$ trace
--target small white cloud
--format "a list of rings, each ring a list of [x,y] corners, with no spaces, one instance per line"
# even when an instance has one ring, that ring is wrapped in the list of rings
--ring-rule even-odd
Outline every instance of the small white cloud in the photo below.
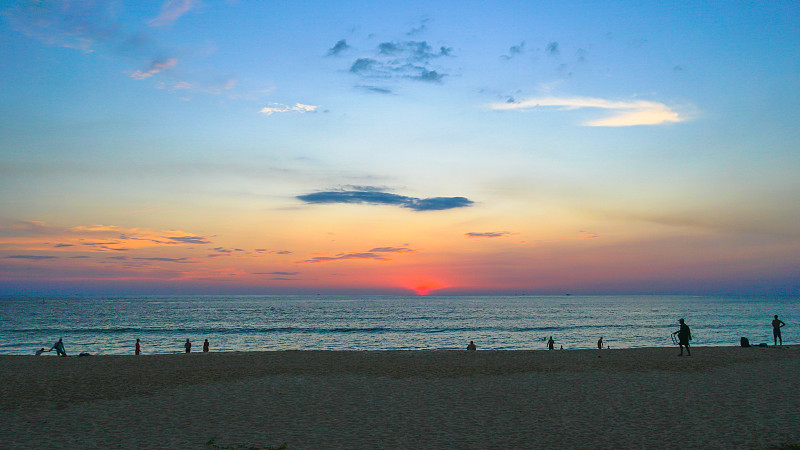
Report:
[[[272,115],[273,113],[296,112],[304,113],[307,112],[312,112],[316,110],[319,106],[308,105],[297,103],[293,106],[280,104],[276,103],[271,103],[270,106],[262,108],[260,112],[268,115]]]
[[[554,107],[566,110],[573,110],[587,108],[601,109],[613,112],[610,116],[584,123],[585,126],[606,127],[617,127],[643,125],[654,125],[675,122],[681,122],[687,119],[663,103],[642,100],[634,101],[612,101],[598,98],[580,97],[563,98],[559,97],[544,97],[530,99],[519,102],[496,103],[489,106],[494,110],[526,110],[535,108]]]

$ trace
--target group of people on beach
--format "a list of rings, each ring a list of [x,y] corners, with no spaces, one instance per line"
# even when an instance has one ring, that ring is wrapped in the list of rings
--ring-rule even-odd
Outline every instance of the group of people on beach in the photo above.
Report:
[[[684,347],[687,353],[687,356],[691,356],[689,340],[692,340],[691,331],[689,327],[685,322],[683,318],[678,321],[680,325],[678,330],[672,333],[676,338],[680,351],[679,356],[683,356]],[[778,318],[775,314],[772,323],[773,330],[774,346],[783,345],[782,339],[781,330],[786,324]],[[49,352],[55,349],[58,356],[67,356],[63,341],[61,338],[48,350],[42,348],[36,351],[34,355],[39,356],[46,351]],[[551,335],[547,340],[546,345],[549,350],[553,350],[555,346],[555,341]],[[184,344],[185,353],[190,353],[192,346],[191,340],[187,338]],[[140,355],[141,351],[140,339],[136,339],[134,350],[135,355]],[[209,352],[210,346],[209,340],[205,338],[202,352]],[[467,347],[467,351],[474,351],[478,348],[472,340]],[[597,348],[602,350],[604,344],[602,335],[597,342]],[[561,349],[564,349],[562,344]]]
[[[48,351],[43,348],[41,348],[35,352],[35,356],[39,356],[46,352],[49,352],[55,349],[58,356],[68,356],[65,350],[63,339],[59,338]],[[135,343],[134,352],[137,356],[141,354],[141,346],[140,339],[137,338]],[[191,353],[191,343],[188,337],[184,345],[185,353]],[[210,346],[208,339],[204,339],[203,352],[209,352]]]
[[[187,338],[184,344],[185,353],[191,353],[192,344],[189,338]],[[140,340],[136,339],[135,347],[134,351],[135,355],[140,355],[141,351],[141,347]],[[210,348],[210,344],[207,338],[206,340],[205,338],[203,346],[203,352],[209,352]]]
[[[58,356],[64,356],[64,357],[68,356],[65,350],[62,338],[58,338],[60,339],[54,343],[52,347],[48,350],[41,348],[35,352],[35,356],[39,356],[46,351],[49,352],[55,349]]]
[[[192,345],[189,339],[187,337],[185,344],[184,343],[185,353],[188,353],[187,354],[191,352],[191,349]],[[204,342],[203,348],[203,352],[209,352],[209,348],[210,346],[208,339],[205,339]]]
[[[691,356],[689,343],[692,339],[690,327],[686,324],[683,318],[678,321],[680,326],[678,330],[672,333],[675,337],[680,350],[679,356],[683,356],[684,347],[688,356]],[[774,345],[783,345],[782,341],[781,328],[786,324],[778,318],[778,315],[774,315],[774,320],[772,321]],[[553,350],[555,346],[555,341],[551,335],[546,342],[547,350]],[[475,351],[477,348],[472,340],[467,347],[467,351]],[[604,344],[602,335],[597,342],[597,348],[602,350]],[[561,348],[563,351],[563,344]]]
[[[185,353],[191,353],[192,344],[189,338],[187,338],[184,344]],[[139,355],[141,353],[141,349],[140,340],[136,338],[135,349],[135,355]],[[205,338],[203,346],[203,352],[209,352],[210,348],[210,344],[207,338],[206,340]]]
[[[683,356],[683,350],[686,348],[687,356],[691,356],[689,342],[692,338],[691,331],[688,325],[686,325],[683,318],[679,319],[680,329],[672,333],[672,334],[676,336],[680,352],[678,356]],[[772,322],[774,346],[783,345],[781,332],[781,328],[786,325],[783,321],[778,318],[778,315],[774,315],[774,318]]]

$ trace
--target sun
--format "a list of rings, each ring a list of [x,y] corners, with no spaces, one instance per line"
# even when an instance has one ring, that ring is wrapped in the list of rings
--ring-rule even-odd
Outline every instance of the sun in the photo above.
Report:
[[[411,290],[417,295],[422,296],[426,296],[430,294],[430,292],[448,287],[448,285],[442,282],[437,280],[426,279],[424,280],[415,280],[407,284],[406,287]]]

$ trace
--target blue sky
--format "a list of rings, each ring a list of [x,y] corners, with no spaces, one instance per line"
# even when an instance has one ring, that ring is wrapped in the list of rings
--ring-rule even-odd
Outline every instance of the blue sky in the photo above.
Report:
[[[194,286],[228,292],[328,290],[474,292],[797,291],[800,209],[798,134],[800,7],[790,2],[403,2],[272,2],[171,0],[163,1],[14,1],[2,3],[0,73],[4,87],[0,100],[0,281],[13,290],[49,285],[80,291],[117,281],[132,289],[192,290]],[[117,243],[103,250],[87,240],[103,235]],[[153,246],[134,245],[131,236],[147,236]],[[269,279],[262,274],[293,273]]]

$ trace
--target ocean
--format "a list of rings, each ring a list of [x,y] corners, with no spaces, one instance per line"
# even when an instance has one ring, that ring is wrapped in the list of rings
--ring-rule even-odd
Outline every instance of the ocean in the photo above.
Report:
[[[212,351],[321,350],[444,350],[463,349],[473,340],[479,350],[543,350],[550,335],[556,341],[555,349],[595,348],[600,336],[610,348],[658,347],[673,345],[670,334],[678,329],[678,319],[683,317],[692,330],[694,346],[737,346],[742,335],[754,343],[772,343],[771,321],[776,313],[787,325],[783,330],[784,343],[797,343],[800,302],[789,296],[576,296],[312,296],[121,296],[99,297],[0,297],[0,354],[32,354],[39,348],[49,349],[55,341],[62,337],[68,354],[120,355],[133,353],[136,338],[140,339],[143,354],[183,353],[186,339],[191,339],[193,351],[201,351],[204,338],[209,340]]]

